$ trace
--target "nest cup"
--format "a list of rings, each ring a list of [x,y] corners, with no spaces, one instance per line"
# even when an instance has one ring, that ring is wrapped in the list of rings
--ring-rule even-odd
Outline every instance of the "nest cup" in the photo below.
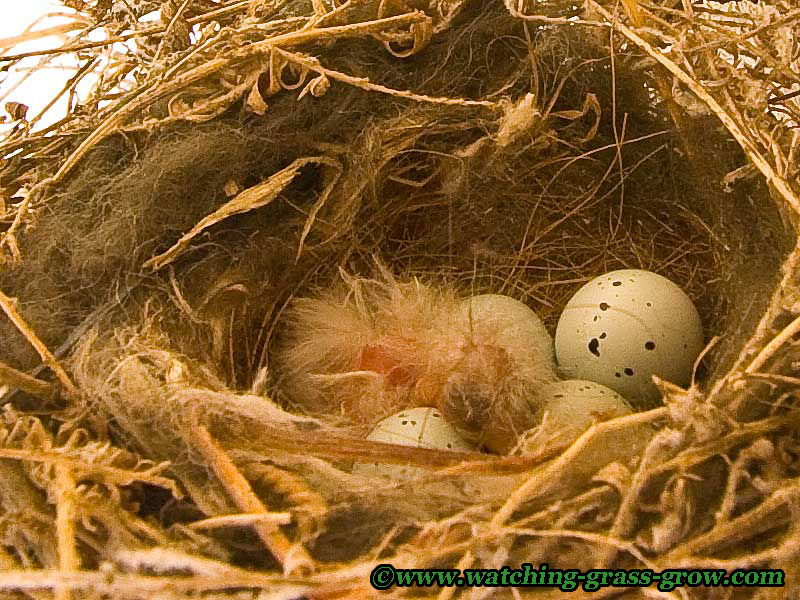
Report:
[[[431,38],[383,32],[388,49],[367,35],[327,35],[266,61],[247,55],[229,71],[187,89],[188,106],[157,100],[129,116],[125,132],[102,138],[62,177],[62,161],[43,157],[37,137],[0,172],[2,187],[11,188],[32,168],[55,179],[34,197],[32,219],[17,237],[22,260],[2,266],[0,285],[32,332],[61,359],[75,387],[46,403],[43,418],[22,415],[42,408],[42,400],[22,391],[7,398],[4,445],[39,452],[54,446],[103,458],[107,465],[135,472],[122,482],[77,469],[88,482],[76,501],[101,528],[75,524],[78,565],[90,569],[108,560],[121,570],[147,570],[155,559],[145,549],[173,547],[163,572],[202,572],[201,557],[239,577],[238,566],[297,573],[330,568],[330,586],[370,586],[345,574],[342,564],[375,561],[421,566],[464,564],[473,525],[514,526],[517,531],[477,541],[469,567],[544,562],[564,568],[674,566],[681,561],[744,565],[750,552],[779,548],[793,522],[776,518],[765,539],[725,537],[725,524],[758,507],[767,487],[742,490],[738,478],[782,452],[782,462],[762,477],[787,482],[796,468],[786,414],[774,397],[788,381],[764,384],[739,377],[749,363],[795,315],[775,291],[788,287],[795,216],[760,176],[731,177],[749,157],[714,113],[688,110],[665,92],[666,73],[638,48],[603,29],[558,23],[556,3],[546,3],[555,24],[543,25],[498,2],[414,3],[379,16],[377,3],[364,2],[361,10],[343,10],[329,27],[425,11]],[[665,385],[666,410],[626,418],[567,449],[541,440],[524,445],[524,455],[506,458],[384,448],[361,441],[367,427],[343,420],[336,411],[307,413],[294,403],[270,359],[282,342],[285,308],[294,300],[341,284],[342,276],[377,277],[376,258],[397,278],[450,288],[459,294],[502,293],[524,301],[540,315],[551,333],[568,298],[590,278],[618,268],[641,268],[666,276],[684,289],[700,311],[708,339],[719,337],[699,367],[691,393]],[[24,462],[0,471],[0,478],[36,497],[48,519],[63,511],[64,477]],[[0,360],[15,369],[33,372],[41,361],[20,325],[2,320]],[[352,462],[410,462],[428,471],[413,481],[376,484],[347,470]],[[246,38],[246,22],[286,23],[314,12],[306,3],[251,3],[248,14],[230,18]],[[193,520],[265,510],[291,513],[290,524],[192,528]],[[28,555],[30,568],[53,569],[59,565],[48,536],[30,534],[14,559]],[[226,77],[242,89],[210,119],[190,118],[204,94],[217,93]],[[656,427],[629,453],[615,442],[643,425]],[[71,157],[85,135],[76,127],[58,152]],[[608,451],[616,463],[602,471],[584,456]],[[168,462],[159,475],[145,476],[143,465]],[[760,563],[786,566],[778,550]],[[622,551],[607,540],[626,539],[634,550]],[[117,597],[137,594],[135,581]],[[245,72],[260,74],[244,87]]]

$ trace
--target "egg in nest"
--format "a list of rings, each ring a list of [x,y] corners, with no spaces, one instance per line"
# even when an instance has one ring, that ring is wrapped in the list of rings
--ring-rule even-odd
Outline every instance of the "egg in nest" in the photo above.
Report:
[[[691,300],[680,287],[665,277],[644,270],[625,269],[610,272],[588,282],[576,292],[566,305],[558,322],[555,339],[556,354],[559,367],[565,377],[590,380],[608,387],[622,395],[638,410],[657,405],[660,395],[652,379],[653,375],[681,386],[689,384],[694,363],[704,346],[702,322]]]

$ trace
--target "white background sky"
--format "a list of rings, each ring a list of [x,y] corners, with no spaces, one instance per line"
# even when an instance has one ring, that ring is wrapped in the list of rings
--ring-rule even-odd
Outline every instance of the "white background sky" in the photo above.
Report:
[[[31,118],[39,113],[75,72],[75,68],[65,58],[59,57],[52,61],[53,68],[48,68],[34,74],[26,81],[13,91],[9,91],[26,74],[25,70],[37,65],[39,58],[26,59],[19,64],[9,74],[0,74],[0,114],[6,114],[4,106],[7,101],[20,102],[29,106],[28,118]],[[66,13],[70,11],[54,0],[0,0],[1,11],[0,26],[0,39],[4,40],[20,34],[37,19],[51,13]],[[61,46],[65,38],[51,37],[12,46],[0,48],[1,54],[12,54]],[[66,113],[66,96],[54,107],[42,121],[40,127],[61,119]],[[69,22],[65,17],[49,17],[33,26],[34,31]],[[8,128],[0,126],[0,137]]]

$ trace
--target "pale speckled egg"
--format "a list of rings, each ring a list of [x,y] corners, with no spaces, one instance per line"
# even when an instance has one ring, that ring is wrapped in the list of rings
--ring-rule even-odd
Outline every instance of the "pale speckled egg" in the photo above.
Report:
[[[476,322],[496,323],[501,326],[498,332],[507,346],[520,349],[527,352],[532,361],[544,371],[555,377],[556,369],[553,340],[539,316],[526,304],[508,296],[497,294],[481,294],[462,300],[461,308],[464,312],[464,316]]]
[[[587,379],[604,385],[621,394],[637,409],[653,406],[659,400],[659,393],[652,381],[652,374],[683,387],[689,384],[694,362],[704,346],[702,323],[693,303],[680,287],[664,277],[645,270],[625,269],[608,273],[587,282],[568,302],[558,322],[555,340],[555,348],[558,365],[564,376],[573,379]]]
[[[592,381],[584,380],[563,380],[542,386],[538,392],[542,407],[539,418],[546,417],[543,425],[561,441],[570,442],[574,440],[594,423],[626,415],[633,412],[628,402],[618,393],[607,387]]]
[[[372,441],[424,448],[452,451],[474,451],[475,447],[459,435],[455,428],[446,421],[439,410],[434,408],[420,407],[405,410],[390,416],[379,422],[366,438]],[[374,463],[357,463],[353,469],[353,473],[363,476],[378,476],[398,480],[417,477],[425,473],[424,469],[408,466]]]

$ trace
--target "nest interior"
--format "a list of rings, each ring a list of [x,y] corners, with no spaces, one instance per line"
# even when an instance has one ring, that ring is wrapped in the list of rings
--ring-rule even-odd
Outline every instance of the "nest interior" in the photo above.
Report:
[[[746,168],[752,156],[713,111],[690,110],[666,92],[667,75],[640,47],[602,27],[579,27],[558,20],[584,13],[556,2],[523,8],[493,2],[341,3],[310,29],[343,32],[301,37],[319,2],[254,2],[208,39],[217,57],[276,35],[297,35],[298,44],[241,57],[180,94],[167,89],[84,150],[80,145],[97,128],[84,116],[59,141],[31,134],[17,145],[8,141],[0,182],[4,189],[40,184],[4,225],[17,251],[0,269],[0,286],[21,318],[0,320],[0,361],[17,370],[41,374],[42,354],[31,335],[56,352],[50,370],[62,387],[46,400],[24,390],[5,397],[3,447],[23,452],[0,463],[0,497],[7,520],[1,531],[3,568],[36,570],[43,590],[57,586],[45,574],[103,565],[140,576],[92,590],[73,585],[76,597],[140,597],[153,570],[172,586],[162,597],[184,597],[199,591],[223,597],[270,588],[282,597],[328,589],[352,598],[370,593],[363,565],[476,566],[545,562],[569,568],[704,565],[788,567],[794,554],[783,546],[796,527],[784,505],[767,505],[797,475],[790,378],[731,384],[711,395],[794,318],[789,301],[775,301],[796,244],[794,215],[773,184]],[[371,276],[378,260],[397,276],[450,286],[463,293],[506,293],[534,307],[552,333],[566,300],[588,279],[616,268],[644,268],[665,275],[686,290],[701,314],[708,339],[720,336],[698,369],[697,386],[665,399],[667,407],[645,418],[661,427],[652,442],[597,474],[585,456],[610,447],[640,422],[624,420],[556,456],[462,457],[467,465],[432,451],[385,449],[362,441],[336,417],[301,414],[275,378],[270,362],[288,302],[335,283],[343,272]],[[427,465],[429,474],[412,481],[378,485],[348,472],[350,463],[366,459]],[[198,68],[211,58],[190,49],[168,52],[161,43],[155,53],[170,65]],[[373,24],[412,15],[410,33]],[[181,19],[220,9],[215,2],[196,2]],[[275,520],[236,522],[231,514],[268,512]],[[227,584],[210,583],[202,576],[223,571]],[[682,19],[665,9],[661,17],[677,28]],[[75,6],[99,18],[101,4]],[[790,350],[774,364],[791,364]]]

